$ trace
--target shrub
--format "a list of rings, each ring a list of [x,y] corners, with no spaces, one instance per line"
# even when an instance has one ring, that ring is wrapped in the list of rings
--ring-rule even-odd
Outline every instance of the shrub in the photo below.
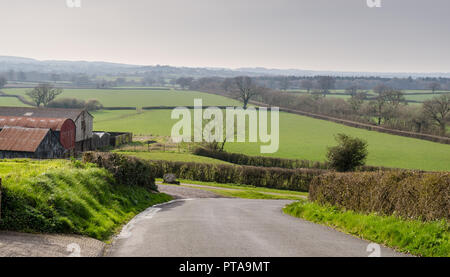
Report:
[[[98,100],[94,99],[91,99],[87,101],[81,99],[73,98],[60,98],[50,102],[47,107],[57,108],[78,109],[86,109],[90,111],[98,110],[104,107],[102,105]]]
[[[410,171],[398,171],[342,173],[329,173],[316,177],[312,182],[309,192],[309,199],[322,204],[330,204],[338,207],[365,213],[375,212],[384,215],[395,215],[407,218],[421,219],[426,221],[444,219],[450,219],[450,173],[447,172],[437,173]]]
[[[103,106],[100,102],[99,100],[95,99],[91,99],[85,102],[85,108],[90,111],[94,111],[99,110],[103,108]]]
[[[48,107],[57,108],[66,108],[81,109],[85,107],[85,101],[80,99],[72,98],[60,98],[50,102],[48,105]]]
[[[336,139],[339,144],[334,147],[330,147],[327,154],[327,157],[331,167],[337,170],[342,172],[355,170],[359,166],[363,166],[368,153],[367,150],[367,143],[359,138],[353,138],[344,134],[337,134]]]
[[[157,187],[155,184],[155,172],[148,162],[137,158],[121,155],[114,153],[86,152],[83,155],[83,162],[93,163],[108,170],[114,177],[116,181],[120,184],[139,186],[145,187],[156,191]]]

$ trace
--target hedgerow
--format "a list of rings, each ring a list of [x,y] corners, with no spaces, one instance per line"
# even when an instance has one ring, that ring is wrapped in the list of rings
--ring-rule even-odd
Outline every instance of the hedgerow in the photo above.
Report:
[[[82,159],[87,162],[92,162],[109,169],[115,176],[119,171],[123,175],[130,176],[134,178],[161,178],[167,173],[173,173],[179,178],[199,181],[223,183],[230,183],[250,185],[258,187],[264,187],[308,192],[310,184],[314,177],[324,173],[324,170],[314,169],[289,169],[248,166],[240,166],[216,164],[208,164],[188,162],[158,161],[150,161],[142,160],[132,157],[127,157],[114,153],[86,152]],[[140,171],[146,175],[136,174],[137,176],[132,172],[135,165],[139,165]],[[121,178],[119,175],[118,179],[125,181],[127,177]],[[131,171],[129,174],[125,173],[125,168]],[[118,165],[122,165],[123,169],[119,169]]]
[[[427,172],[405,171],[397,170],[399,171],[339,173],[332,172],[319,176],[312,181],[309,192],[309,196],[310,200],[323,204],[328,204],[349,210],[369,213],[373,212],[385,215],[394,215],[409,219],[418,219],[426,221],[445,219],[450,220],[450,172]]]

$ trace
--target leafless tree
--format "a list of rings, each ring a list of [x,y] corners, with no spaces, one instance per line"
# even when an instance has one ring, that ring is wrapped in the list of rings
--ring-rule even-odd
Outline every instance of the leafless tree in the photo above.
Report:
[[[428,88],[432,91],[433,95],[437,90],[441,89],[441,87],[440,83],[436,82],[431,82],[433,83],[428,84]]]
[[[387,119],[392,116],[396,109],[400,104],[405,102],[405,100],[403,92],[399,90],[396,90],[383,84],[375,86],[373,90],[377,95],[375,99],[376,114],[378,120],[377,125],[381,125],[382,118]]]
[[[185,89],[190,86],[193,80],[193,78],[189,77],[181,77],[176,80],[176,83],[182,87],[182,89]]]
[[[314,85],[313,81],[312,81],[308,79],[305,79],[301,81],[301,84],[302,88],[306,89],[309,94],[310,90],[314,87]]]
[[[282,78],[280,82],[280,86],[281,90],[285,90],[285,91],[289,89],[290,82],[288,78],[289,77],[282,77]]]
[[[320,76],[318,80],[318,85],[320,90],[321,89],[323,95],[326,96],[326,94],[329,94],[330,90],[334,88],[335,86],[335,80],[333,77],[329,76]]]
[[[426,116],[439,125],[440,129],[442,135],[445,135],[446,131],[446,125],[450,118],[450,94],[445,94],[447,95],[442,95],[438,97],[434,97],[433,99],[425,101],[423,105],[424,112]]]
[[[246,76],[238,76],[240,77],[235,77],[234,80],[237,90],[238,94],[238,98],[242,100],[244,104],[242,108],[246,109],[250,100],[259,93],[259,90],[250,77]]]
[[[231,78],[226,78],[221,84],[221,89],[222,87],[225,91],[226,92],[230,92],[232,89],[234,85],[234,80]]]
[[[52,85],[47,83],[42,83],[44,84],[40,84],[30,91],[26,93],[32,100],[38,108],[41,104],[45,107],[47,107],[49,103],[62,93],[62,89],[58,88],[56,88]]]
[[[0,77],[0,89],[4,87],[7,83],[7,81],[5,77],[1,76]]]

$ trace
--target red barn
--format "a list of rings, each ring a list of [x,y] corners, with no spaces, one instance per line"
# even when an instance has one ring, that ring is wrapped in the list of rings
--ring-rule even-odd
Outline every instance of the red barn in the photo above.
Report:
[[[0,116],[0,129],[8,126],[9,127],[37,128],[42,129],[50,129],[56,136],[60,143],[66,150],[70,150],[75,148],[76,128],[75,124],[72,119],[64,118],[44,118],[26,117],[4,116]]]

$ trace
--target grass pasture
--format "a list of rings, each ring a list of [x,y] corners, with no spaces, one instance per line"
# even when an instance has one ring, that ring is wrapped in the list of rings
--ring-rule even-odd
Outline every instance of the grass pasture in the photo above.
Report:
[[[13,106],[11,107],[17,106],[22,107],[27,105],[19,101],[17,98],[13,97],[1,97],[0,95],[0,106]]]
[[[211,158],[199,156],[188,153],[183,153],[161,152],[135,152],[113,151],[120,154],[137,157],[138,158],[150,160],[164,160],[169,161],[192,162],[199,163],[218,164],[231,164],[226,162],[219,160]]]
[[[286,113],[280,113],[280,143],[278,152],[265,155],[276,157],[295,159],[304,159],[318,161],[324,161],[328,146],[335,145],[334,136],[338,133],[344,133],[367,140],[369,147],[368,165],[400,168],[445,171],[450,169],[450,145],[441,144],[422,140],[392,135],[350,127],[327,121]],[[166,136],[170,136],[172,127],[178,120],[171,120],[171,110],[156,110],[139,113],[132,111],[105,111],[95,112],[94,128],[98,130],[113,131],[127,131],[132,132],[136,135],[143,135],[148,134]],[[259,143],[226,143],[226,150],[251,155],[260,155]]]
[[[214,106],[221,106],[225,105],[229,106],[242,105],[237,101],[221,96],[199,92],[183,90],[168,90],[122,89],[118,90],[98,89],[64,89],[62,94],[55,98],[74,98],[86,100],[93,99],[99,100],[104,107],[136,107],[159,106],[194,106],[194,99],[199,98],[203,100],[203,105]],[[14,89],[2,89],[6,94],[21,95],[28,99],[30,98],[25,94],[30,89],[19,88]]]

